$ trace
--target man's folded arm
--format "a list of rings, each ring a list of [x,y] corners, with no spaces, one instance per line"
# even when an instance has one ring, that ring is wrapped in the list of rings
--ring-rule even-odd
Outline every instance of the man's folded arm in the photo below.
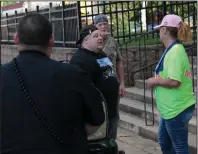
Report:
[[[84,102],[86,115],[86,120],[87,124],[94,126],[98,126],[102,125],[105,119],[105,115],[102,102],[103,100],[102,94],[100,92],[94,85],[88,73],[87,72],[83,72],[82,74],[81,87],[81,91]]]

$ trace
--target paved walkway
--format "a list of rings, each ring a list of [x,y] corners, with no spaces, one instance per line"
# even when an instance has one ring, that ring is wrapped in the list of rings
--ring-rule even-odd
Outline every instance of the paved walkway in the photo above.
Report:
[[[155,142],[151,140],[143,138],[139,136],[134,132],[130,132],[126,130],[119,128],[118,131],[117,144],[118,142],[119,148],[120,150],[124,150],[126,154],[161,154],[160,148],[158,143]]]

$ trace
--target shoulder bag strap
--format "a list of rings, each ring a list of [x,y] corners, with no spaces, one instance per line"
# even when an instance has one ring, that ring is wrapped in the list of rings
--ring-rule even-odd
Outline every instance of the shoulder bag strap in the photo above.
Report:
[[[59,142],[61,144],[63,144],[64,143],[62,139],[60,139],[60,137],[55,133],[47,122],[45,118],[44,118],[39,110],[36,106],[35,102],[32,99],[27,90],[25,86],[24,81],[21,76],[19,68],[17,64],[16,58],[14,58],[12,62],[13,68],[15,72],[19,82],[22,90],[30,106],[37,117],[43,124],[51,134],[53,138]]]

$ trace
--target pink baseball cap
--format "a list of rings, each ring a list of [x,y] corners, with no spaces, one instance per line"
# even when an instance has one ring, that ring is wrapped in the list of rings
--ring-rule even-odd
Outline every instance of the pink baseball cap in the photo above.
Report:
[[[158,29],[162,27],[163,26],[168,27],[172,27],[179,28],[180,26],[181,21],[182,21],[181,17],[180,17],[176,15],[170,14],[172,15],[166,15],[163,19],[160,25],[153,27],[154,29]]]

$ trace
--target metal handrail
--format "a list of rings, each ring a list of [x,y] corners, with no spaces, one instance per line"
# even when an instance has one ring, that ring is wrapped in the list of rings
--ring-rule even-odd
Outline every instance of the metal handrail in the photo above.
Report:
[[[140,68],[135,70],[136,71],[131,72],[131,74],[134,74],[139,72],[149,67],[151,67],[157,64],[159,62],[157,61],[155,62],[154,62],[146,66],[144,66]],[[195,45],[193,45],[187,48],[186,51],[187,53],[187,51],[192,49],[196,47],[197,47],[196,43]]]
[[[151,97],[152,101],[151,99],[152,105],[152,123],[150,124],[148,124],[147,114],[146,99],[146,80],[145,73],[143,73],[143,77],[144,91],[144,104],[145,120],[145,125],[148,126],[153,126],[155,122],[154,106],[154,96],[153,98],[154,92],[152,88],[151,90]],[[133,75],[138,72],[142,71],[146,69],[151,68],[151,72],[152,70],[152,66],[157,65],[158,61],[156,62],[154,62],[148,65],[136,70],[131,73],[131,77],[133,78]],[[193,62],[194,64],[193,59],[193,54],[192,57],[192,77],[193,87],[193,91],[195,91],[194,86],[194,71],[193,68],[194,70],[193,66],[194,66]],[[192,51],[192,49],[196,49],[197,47],[197,45],[195,44],[190,47],[186,48],[186,52],[190,51],[188,50]]]

